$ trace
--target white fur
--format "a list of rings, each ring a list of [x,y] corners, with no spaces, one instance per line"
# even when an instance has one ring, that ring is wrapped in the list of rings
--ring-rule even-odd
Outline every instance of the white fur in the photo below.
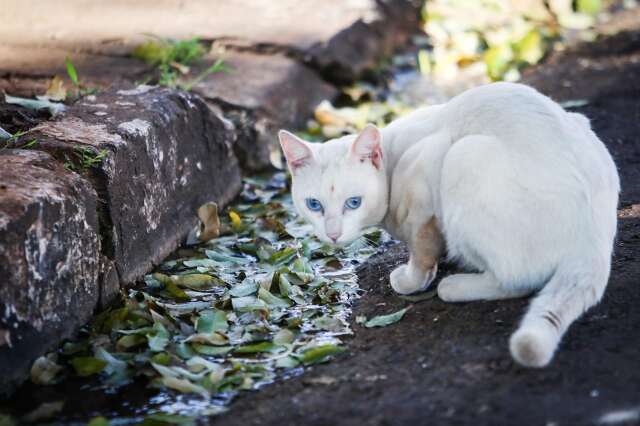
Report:
[[[424,289],[435,276],[436,265],[427,271],[419,266],[419,246],[415,238],[421,225],[434,216],[446,243],[448,256],[477,273],[452,275],[443,279],[438,288],[439,295],[444,301],[459,302],[520,297],[539,291],[518,329],[511,338],[510,349],[515,360],[526,366],[541,367],[549,363],[563,334],[576,318],[599,301],[607,284],[616,225],[619,179],[615,166],[606,148],[591,130],[587,117],[565,111],[557,104],[529,87],[507,83],[495,83],[467,91],[443,105],[421,109],[390,124],[378,135],[370,128],[358,137],[362,146],[376,145],[371,140],[382,138],[383,167],[376,168],[370,161],[354,158],[352,146],[357,137],[348,136],[319,145],[293,141],[310,148],[312,160],[293,170],[293,198],[297,210],[312,223],[318,236],[327,242],[326,226],[329,221],[339,221],[340,243],[354,240],[365,227],[382,223],[392,235],[409,243],[412,260],[392,273],[391,284],[397,292],[406,293]],[[326,203],[325,215],[308,211],[304,201],[309,196]],[[362,196],[362,206],[355,210],[344,210],[345,199],[353,196]]]

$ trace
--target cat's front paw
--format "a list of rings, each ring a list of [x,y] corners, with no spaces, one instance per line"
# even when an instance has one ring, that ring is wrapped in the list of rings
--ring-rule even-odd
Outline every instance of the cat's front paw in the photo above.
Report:
[[[391,286],[396,293],[405,295],[423,291],[427,289],[432,281],[434,280],[437,274],[437,265],[428,271],[426,275],[412,273],[408,265],[404,264],[396,268],[390,275],[390,282]]]

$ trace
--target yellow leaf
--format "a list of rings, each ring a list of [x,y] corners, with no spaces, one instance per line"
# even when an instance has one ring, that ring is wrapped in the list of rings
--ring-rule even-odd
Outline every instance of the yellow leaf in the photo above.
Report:
[[[544,40],[537,30],[533,29],[527,33],[524,37],[517,42],[516,47],[518,59],[526,62],[530,64],[536,64],[544,55],[544,45],[543,47]]]
[[[58,76],[54,76],[50,81],[44,96],[50,100],[55,101],[62,101],[66,99],[67,93],[63,80]]]

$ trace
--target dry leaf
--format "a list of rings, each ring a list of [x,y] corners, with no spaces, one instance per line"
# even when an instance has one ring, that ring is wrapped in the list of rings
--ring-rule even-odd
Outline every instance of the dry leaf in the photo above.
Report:
[[[214,202],[207,202],[198,209],[198,216],[202,223],[200,233],[198,237],[199,241],[207,241],[216,238],[220,235],[220,222],[218,214],[218,205]]]
[[[49,83],[46,91],[44,97],[50,100],[57,101],[63,101],[66,99],[67,93],[63,80],[57,75],[51,79]]]

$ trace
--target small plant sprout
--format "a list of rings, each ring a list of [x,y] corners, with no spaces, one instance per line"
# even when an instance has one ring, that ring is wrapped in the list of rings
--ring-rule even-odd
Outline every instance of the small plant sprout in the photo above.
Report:
[[[76,147],[74,150],[74,155],[77,160],[75,161],[68,160],[64,163],[64,167],[69,170],[78,172],[87,170],[100,165],[109,153],[108,149],[102,149],[97,152],[95,148],[89,147]]]
[[[181,41],[150,36],[154,38],[135,48],[133,56],[155,66],[158,72],[158,85],[170,87],[178,87],[188,90],[212,73],[225,72],[229,70],[222,59],[217,59],[215,63],[199,74],[192,80],[185,83],[180,82],[180,76],[189,74],[191,70],[190,66],[201,61],[206,53],[205,49],[197,38]]]

